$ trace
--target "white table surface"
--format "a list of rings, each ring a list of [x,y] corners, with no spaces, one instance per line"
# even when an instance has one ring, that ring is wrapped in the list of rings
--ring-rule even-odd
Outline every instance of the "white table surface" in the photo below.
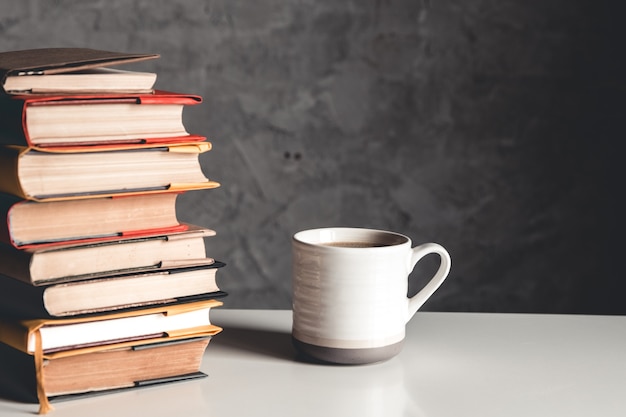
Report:
[[[273,310],[232,310],[221,308],[212,311],[212,322],[225,328],[208,346],[202,368],[209,378],[56,403],[50,416],[95,417],[166,416],[171,417],[334,416],[383,417],[404,416],[434,417],[545,416],[626,416],[626,317],[418,312],[408,325],[406,344],[401,354],[387,362],[360,366],[334,366],[305,363],[297,357],[290,340],[291,312]],[[36,412],[38,406],[0,400],[0,417],[31,415]]]

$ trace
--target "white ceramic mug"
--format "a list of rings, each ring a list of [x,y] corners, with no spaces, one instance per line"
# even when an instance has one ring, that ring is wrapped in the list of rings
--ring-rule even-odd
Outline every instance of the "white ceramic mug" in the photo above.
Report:
[[[405,325],[448,276],[451,262],[448,252],[441,246],[435,243],[426,243],[413,248],[411,241],[407,236],[387,231],[356,228],[324,228],[297,232],[292,239],[293,291],[293,317],[292,338],[295,346],[307,356],[326,362],[346,364],[358,364],[375,362],[388,359],[400,352],[405,335]],[[425,287],[410,299],[407,294],[409,275],[419,260],[431,253],[439,254],[441,261],[438,270]]]

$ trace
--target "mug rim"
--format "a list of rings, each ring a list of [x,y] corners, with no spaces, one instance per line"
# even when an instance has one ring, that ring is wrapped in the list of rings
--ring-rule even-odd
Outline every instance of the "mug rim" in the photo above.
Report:
[[[343,251],[385,250],[391,250],[406,245],[411,246],[411,239],[407,236],[397,232],[380,229],[353,227],[321,227],[319,228],[307,229],[296,232],[291,239],[299,244],[319,249]],[[354,232],[362,235],[367,234],[370,236],[374,235],[391,237],[397,239],[397,242],[392,242],[383,246],[361,247],[335,246],[328,245],[328,242],[336,241],[343,241],[330,239],[322,241],[321,239],[314,241],[308,239],[304,241],[303,237],[308,234],[317,234],[319,236],[319,232],[328,232],[329,234],[333,232]],[[363,240],[363,242],[368,242],[368,240]]]

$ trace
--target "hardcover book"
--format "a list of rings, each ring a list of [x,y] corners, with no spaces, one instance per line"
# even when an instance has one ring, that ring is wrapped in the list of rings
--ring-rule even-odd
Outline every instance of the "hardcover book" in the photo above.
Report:
[[[0,53],[0,82],[5,93],[12,94],[60,92],[69,93],[91,93],[130,91],[151,92],[156,81],[156,73],[115,69],[109,67],[160,58],[158,54],[138,54],[108,51],[85,48],[42,48],[37,49],[10,51]]]
[[[71,244],[19,249],[9,244],[0,242],[0,274],[34,285],[43,285],[104,277],[113,275],[162,270],[183,267],[206,265],[214,263],[214,259],[206,257],[205,238],[215,235],[215,231],[189,224],[187,229],[183,231],[138,238],[126,238],[86,244]]]
[[[200,96],[156,90],[153,94],[68,95],[0,95],[0,110],[3,116],[0,120],[0,143],[30,147],[46,147],[117,144],[167,143],[181,141],[194,141],[205,140],[202,136],[191,134],[185,128],[182,116],[184,107],[200,104],[202,100]]]
[[[36,286],[4,275],[0,275],[0,315],[24,318],[43,318],[66,317],[140,308],[157,305],[172,304],[225,296],[217,283],[216,274],[224,264],[217,261],[206,265],[118,275],[54,284]]]
[[[200,369],[202,358],[211,336],[202,337],[173,338],[173,340],[160,342],[144,341],[76,350],[44,355],[41,371],[41,383],[37,379],[34,356],[23,352],[0,342],[0,395],[17,401],[30,402],[40,401],[37,394],[39,384],[47,400],[56,401],[93,394],[197,378],[206,376]]]
[[[210,142],[191,142],[163,145],[148,145],[142,146],[86,150],[69,149],[46,151],[12,145],[0,146],[0,192],[7,193],[25,199],[39,201],[48,201],[99,197],[115,195],[126,195],[215,188],[220,184],[208,179],[203,172],[198,155],[211,149]]]
[[[169,337],[213,334],[221,329],[211,324],[209,314],[211,309],[222,305],[221,301],[209,300],[117,312],[84,317],[45,319],[16,319],[0,316],[0,341],[14,348],[29,354],[71,351],[97,346],[112,345],[122,342],[130,342],[140,340],[164,341]]]
[[[83,242],[107,239],[118,239],[122,237],[138,237],[185,230],[186,226],[179,222],[176,211],[176,200],[181,193],[175,192],[158,193],[127,196],[44,202],[31,201],[7,194],[0,193],[0,217],[7,221],[0,221],[0,241],[22,248],[63,243]]]
[[[0,318],[0,394],[22,401],[40,401],[40,415],[51,410],[47,397],[64,397],[93,392],[129,388],[204,376],[199,370],[203,352],[210,338],[223,329],[210,323],[209,310],[223,304],[215,299],[207,301],[104,315],[94,318],[19,320]]]

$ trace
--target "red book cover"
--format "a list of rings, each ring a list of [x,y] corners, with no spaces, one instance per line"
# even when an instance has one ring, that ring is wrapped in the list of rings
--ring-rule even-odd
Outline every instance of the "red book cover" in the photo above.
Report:
[[[202,136],[188,133],[182,125],[182,107],[196,105],[202,103],[202,97],[195,95],[156,90],[152,94],[108,94],[56,95],[0,95],[0,110],[4,116],[0,120],[0,144],[33,147],[53,147],[99,145],[150,144],[201,141],[207,139]],[[144,131],[137,131],[131,136],[124,134],[128,129],[123,125],[126,121],[116,113],[98,112],[105,108],[111,109],[111,105],[120,107],[119,113],[125,114],[130,110],[139,110],[136,106],[158,106],[175,108],[172,113],[158,118],[159,122],[166,119],[178,127],[178,131],[172,128],[159,132],[157,123],[145,123]],[[44,111],[51,110],[59,117],[58,123],[54,124],[57,116],[47,117],[53,124],[37,127],[35,114],[30,115],[32,108],[34,112],[41,112],[42,107]],[[36,131],[52,132],[54,127],[60,131],[53,137],[41,137]],[[129,120],[134,123],[141,119],[141,115],[133,115]],[[92,111],[90,115],[81,115],[76,111]],[[76,130],[66,131],[75,127],[87,132]],[[108,130],[101,132],[102,125]],[[155,108],[144,108],[151,111]],[[64,123],[63,118],[69,118]]]
[[[189,226],[179,221],[176,214],[176,201],[181,192],[169,192],[146,195],[116,196],[70,201],[34,202],[0,192],[0,229],[0,241],[10,244],[17,248],[24,249],[28,248],[92,242],[134,237],[143,237],[186,230]]]

